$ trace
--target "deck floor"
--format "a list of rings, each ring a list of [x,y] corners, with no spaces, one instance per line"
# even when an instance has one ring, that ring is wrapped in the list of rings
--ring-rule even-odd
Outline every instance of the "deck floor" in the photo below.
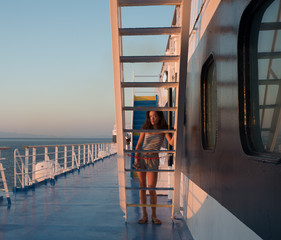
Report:
[[[162,220],[163,224],[159,226],[149,223],[144,225],[136,224],[141,214],[139,208],[129,208],[128,213],[128,222],[125,224],[123,217],[123,213],[120,209],[119,205],[117,167],[117,161],[116,156],[112,156],[96,163],[85,167],[78,171],[59,177],[53,187],[49,182],[45,185],[38,186],[33,190],[22,192],[12,193],[11,198],[12,204],[9,209],[5,198],[0,204],[0,240],[5,239],[30,239],[51,240],[60,239],[104,239],[139,239],[168,240],[191,239],[189,235],[188,230],[182,220],[171,220],[171,210],[159,208],[157,212],[158,217]],[[137,190],[126,196],[130,202],[138,203],[138,197]],[[167,203],[165,195],[158,198],[160,203]],[[128,180],[132,185],[136,184],[136,180],[132,180],[128,175]]]

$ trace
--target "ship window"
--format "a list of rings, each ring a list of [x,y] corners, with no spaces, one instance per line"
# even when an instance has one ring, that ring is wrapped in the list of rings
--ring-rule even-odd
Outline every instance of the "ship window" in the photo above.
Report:
[[[202,68],[201,79],[201,98],[202,110],[201,114],[202,124],[202,140],[203,148],[207,150],[214,150],[216,142],[216,130],[217,114],[216,107],[217,109],[216,98],[216,84],[215,67],[215,63],[213,55],[211,55],[204,64]]]
[[[240,106],[240,124],[242,144],[245,151],[250,154],[255,155],[263,155],[264,161],[278,162],[281,155],[281,67],[281,0],[270,0],[266,1],[253,1],[254,3],[249,6],[249,10],[242,15],[246,16],[241,20],[238,52],[240,61],[239,76],[244,79],[239,80],[239,96],[241,101]]]

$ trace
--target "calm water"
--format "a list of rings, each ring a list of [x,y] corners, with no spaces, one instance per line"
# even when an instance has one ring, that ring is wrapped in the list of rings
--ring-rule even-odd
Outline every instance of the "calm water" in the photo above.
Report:
[[[5,173],[8,185],[10,192],[13,188],[14,182],[14,150],[17,149],[19,150],[21,154],[24,154],[24,150],[23,146],[52,145],[76,144],[91,143],[107,143],[112,142],[112,138],[73,138],[37,138],[0,138],[0,147],[10,147],[11,149],[2,151],[2,157],[4,157],[7,159],[5,161],[1,161],[5,169]],[[0,183],[0,189],[2,186]]]

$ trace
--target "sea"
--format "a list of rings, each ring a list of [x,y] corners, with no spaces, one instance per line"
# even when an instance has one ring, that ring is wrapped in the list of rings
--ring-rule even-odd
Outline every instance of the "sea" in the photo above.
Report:
[[[23,146],[34,146],[55,145],[76,144],[80,144],[103,143],[108,143],[112,142],[112,138],[0,138],[0,147],[10,147],[10,149],[1,151],[1,157],[7,159],[2,161],[1,161],[5,170],[5,174],[9,191],[12,191],[14,186],[14,152],[17,148],[23,156],[25,151]],[[0,189],[4,188],[0,182]]]

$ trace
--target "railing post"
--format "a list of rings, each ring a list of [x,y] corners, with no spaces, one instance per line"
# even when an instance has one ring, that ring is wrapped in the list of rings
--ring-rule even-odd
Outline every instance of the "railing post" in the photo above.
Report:
[[[102,144],[102,158],[104,158],[105,146],[106,145]]]
[[[48,174],[49,172],[49,178],[53,177],[52,176],[51,171],[51,164],[49,160],[48,153],[48,147],[44,147],[44,161],[48,163],[47,167],[48,165],[48,170],[49,170],[45,177],[47,180]]]
[[[94,161],[94,146],[95,145],[91,144],[91,152],[92,150],[91,160],[92,164]]]
[[[14,188],[18,187],[17,186],[17,167],[16,169],[17,165],[17,160],[16,153],[17,149],[15,149],[14,152]]]
[[[5,160],[5,158],[2,158],[1,154],[1,150],[3,149],[0,149],[0,171],[3,184],[4,188],[3,190],[5,191],[8,203],[10,206],[11,202],[9,192],[6,179],[4,170],[1,160]],[[10,149],[8,148],[2,148],[4,149]]]
[[[95,144],[95,156],[94,160],[98,159],[97,158],[97,144]]]
[[[49,161],[48,154],[48,147],[44,147],[44,161]]]
[[[36,181],[35,177],[36,171],[35,173],[36,169],[36,148],[32,148],[32,183],[35,183],[35,179]]]
[[[86,146],[84,143],[83,148],[83,163],[85,166],[86,160]]]
[[[81,156],[80,158],[81,151],[81,147],[82,146],[78,145],[78,163],[80,167],[81,163],[80,165],[81,162]]]
[[[67,169],[67,146],[64,146],[64,171],[68,170]]]
[[[75,147],[76,146],[72,145],[72,169],[74,169],[74,159],[75,151]]]
[[[27,186],[29,185],[28,178],[28,173],[29,175],[28,171],[29,157],[29,148],[25,148],[25,165],[23,175],[25,176],[24,179],[24,185]]]
[[[57,171],[56,170],[56,169],[58,165],[58,146],[55,146],[55,161],[54,172],[55,176]]]
[[[88,151],[88,158],[87,156],[88,159],[88,163],[87,161],[88,165],[90,161],[90,145],[88,143],[87,147]]]

